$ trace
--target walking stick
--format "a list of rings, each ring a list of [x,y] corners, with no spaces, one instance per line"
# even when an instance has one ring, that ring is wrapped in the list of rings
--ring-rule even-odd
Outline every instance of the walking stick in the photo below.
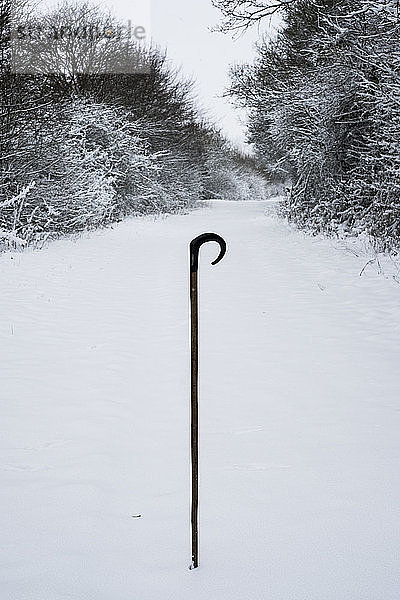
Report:
[[[192,498],[191,515],[192,537],[192,561],[190,569],[194,569],[198,567],[198,461],[198,263],[199,251],[202,244],[210,241],[214,241],[218,243],[220,247],[219,257],[210,264],[215,265],[223,258],[226,252],[226,243],[223,238],[216,234],[212,233],[204,233],[193,239],[190,245],[190,291],[191,313],[191,462]]]

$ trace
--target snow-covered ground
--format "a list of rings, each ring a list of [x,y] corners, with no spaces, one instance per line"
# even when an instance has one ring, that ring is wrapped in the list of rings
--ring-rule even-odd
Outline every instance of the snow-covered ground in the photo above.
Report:
[[[334,242],[308,237],[265,214],[266,204],[213,202],[212,207],[160,220],[134,219],[80,239],[59,241],[42,250],[0,256],[1,412],[1,600],[397,600],[400,596],[399,558],[400,550],[400,286],[368,269],[358,276],[366,261],[337,247]],[[200,569],[190,572],[189,421],[188,242],[204,231],[215,231],[227,239],[228,255],[216,266],[210,266],[218,247],[211,243],[202,248],[200,265],[201,341],[201,470]]]

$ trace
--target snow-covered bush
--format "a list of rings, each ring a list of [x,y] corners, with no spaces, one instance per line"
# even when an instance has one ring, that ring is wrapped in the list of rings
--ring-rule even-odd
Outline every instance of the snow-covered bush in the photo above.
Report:
[[[267,196],[267,182],[262,176],[244,171],[244,172],[232,165],[229,167],[218,169],[206,179],[206,196],[210,199],[214,198],[219,199],[236,201],[245,200],[264,200]]]
[[[260,44],[256,63],[252,66],[237,67],[233,70],[232,93],[240,104],[249,108],[249,139],[255,146],[259,158],[275,176],[293,183],[286,207],[288,217],[301,225],[318,231],[364,233],[372,236],[380,247],[391,248],[400,246],[400,164],[399,160],[400,128],[400,9],[398,0],[328,0],[321,2],[310,0],[277,1],[273,7],[281,9],[282,27],[274,39],[265,40]],[[235,24],[249,24],[250,14],[232,13],[233,1],[217,1],[227,18],[231,16]],[[238,2],[241,7],[255,7],[258,2]],[[264,14],[260,8],[257,19]],[[265,14],[270,10],[265,2]]]
[[[145,50],[115,39],[111,45],[93,41],[96,59],[92,66],[111,63],[117,70],[93,72],[74,68],[77,57],[87,66],[88,55],[71,55],[64,39],[60,55],[56,45],[48,45],[42,59],[53,74],[17,75],[10,69],[10,35],[0,39],[0,93],[2,109],[0,119],[0,246],[15,246],[109,224],[128,215],[155,212],[176,212],[195,205],[198,201],[212,196],[239,199],[261,196],[262,178],[252,164],[240,164],[213,127],[201,121],[189,83],[168,62],[164,53],[154,48]],[[28,31],[40,23],[46,23],[49,30],[64,23],[81,27],[98,25],[99,31],[108,20],[118,27],[116,20],[85,0],[71,4],[66,1],[42,14],[28,10],[15,10],[12,17]],[[0,30],[9,30],[12,5],[18,8],[20,1],[5,0],[0,7]],[[148,68],[146,73],[126,73],[122,68],[130,61],[135,61],[140,53]],[[89,52],[91,42],[89,38],[84,40]]]
[[[38,239],[100,226],[116,220],[133,211],[144,189],[148,187],[153,174],[158,168],[157,159],[146,152],[145,144],[137,134],[137,127],[129,121],[123,111],[87,100],[77,100],[54,108],[53,112],[48,114],[46,126],[42,126],[40,143],[32,146],[27,158],[35,162],[37,179],[35,187],[21,185],[22,191],[1,203],[1,229],[29,242]],[[29,141],[32,137],[32,132],[27,127],[24,132],[25,148],[29,149]]]
[[[26,122],[20,133],[19,144],[25,148],[24,162],[35,164],[36,183],[25,182],[23,175],[12,185],[16,192],[8,197],[3,193],[3,200],[0,206],[1,245],[20,245],[67,233],[103,226],[132,214],[145,214],[151,212],[175,212],[194,205],[202,196],[202,175],[200,169],[187,156],[173,152],[150,152],[147,136],[155,131],[145,123],[132,121],[127,110],[82,98],[47,109],[45,124],[41,124],[39,136],[34,135],[35,122]]]
[[[250,157],[239,152],[231,147],[222,139],[217,138],[214,142],[214,148],[208,154],[204,170],[204,189],[205,197],[209,199],[213,198],[236,201],[241,200],[262,200],[266,198],[267,194],[267,181],[256,168],[254,160]]]
[[[49,184],[54,190],[53,194],[47,194],[53,211],[52,219],[56,226],[58,221],[62,231],[76,231],[80,229],[97,227],[119,219],[133,211],[141,195],[158,169],[157,158],[148,154],[145,143],[139,135],[138,126],[130,121],[124,110],[98,103],[85,99],[77,99],[65,108],[61,125],[63,132],[59,150],[58,172],[54,172]],[[59,178],[58,187],[53,184]]]
[[[35,186],[35,181],[32,181],[27,185],[16,195],[0,203],[0,214],[4,214],[7,210],[10,214],[11,218],[11,227],[6,229],[0,229],[0,244],[7,246],[5,247],[18,248],[24,246],[27,241],[26,236],[22,237],[19,227],[22,211],[28,195]]]

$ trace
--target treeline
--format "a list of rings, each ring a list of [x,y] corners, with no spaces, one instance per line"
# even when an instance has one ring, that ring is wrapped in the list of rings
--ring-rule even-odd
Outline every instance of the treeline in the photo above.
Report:
[[[239,103],[249,108],[249,140],[254,143],[258,156],[274,176],[292,183],[286,206],[288,217],[301,225],[318,231],[364,233],[370,236],[381,249],[398,248],[400,240],[400,11],[398,0],[249,0],[214,0],[226,16],[222,28],[226,30],[240,29],[267,18],[274,12],[279,12],[282,22],[276,37],[260,41],[256,62],[252,65],[233,68],[231,93]]]
[[[155,212],[174,212],[194,206],[199,200],[218,197],[227,199],[260,198],[265,194],[265,181],[251,159],[233,150],[215,128],[201,119],[189,84],[176,72],[159,49],[140,47],[113,17],[88,2],[65,2],[52,11],[36,13],[22,0],[0,0],[0,77],[1,81],[0,148],[0,243],[2,247],[13,247],[117,221],[128,215]],[[104,32],[100,35],[73,36],[77,31]],[[57,39],[47,39],[50,31]]]

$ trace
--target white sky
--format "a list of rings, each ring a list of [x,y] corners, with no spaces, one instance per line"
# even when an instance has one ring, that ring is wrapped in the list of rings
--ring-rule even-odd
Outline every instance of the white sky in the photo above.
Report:
[[[167,48],[169,56],[175,64],[182,67],[182,71],[186,76],[196,79],[200,104],[205,110],[207,115],[221,127],[224,134],[236,143],[242,143],[244,139],[244,127],[240,124],[237,112],[230,104],[228,99],[220,98],[229,83],[228,69],[230,64],[251,61],[254,56],[254,43],[258,36],[256,29],[234,41],[231,36],[218,33],[213,33],[209,30],[219,22],[221,15],[212,5],[210,0],[103,0],[105,4],[112,7],[115,14],[126,20],[131,19],[132,23],[143,25],[151,29],[151,35],[155,43]]]

